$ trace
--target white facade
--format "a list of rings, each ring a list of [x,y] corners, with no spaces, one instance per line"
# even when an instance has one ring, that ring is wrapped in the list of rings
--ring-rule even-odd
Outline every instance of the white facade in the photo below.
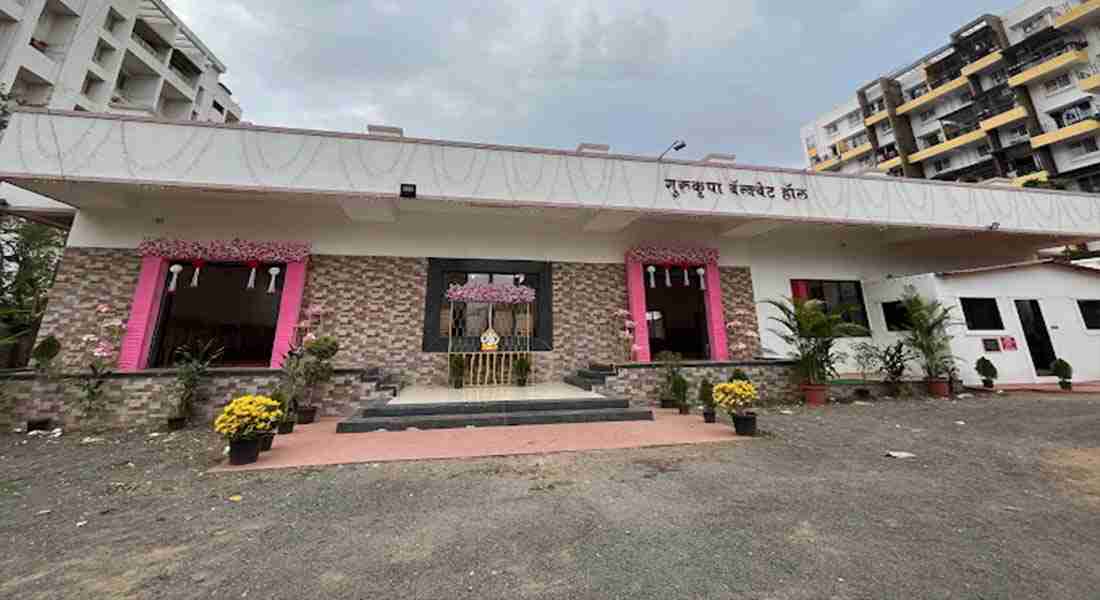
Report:
[[[1075,370],[1075,381],[1100,381],[1100,324],[1086,322],[1083,304],[1100,303],[1100,271],[1048,262],[1036,262],[1002,268],[938,274],[934,273],[869,282],[865,287],[871,324],[875,343],[886,344],[896,342],[904,334],[887,329],[883,303],[899,300],[910,285],[924,297],[938,299],[952,309],[956,322],[951,329],[953,354],[957,357],[961,376],[966,384],[980,385],[981,379],[975,370],[975,362],[983,356],[992,361],[999,371],[999,382],[1008,384],[1052,383],[1058,380],[1047,371],[1049,365],[1036,364],[1032,348],[1034,333],[1026,331],[1021,315],[1021,303],[1037,302],[1054,355],[1071,363]],[[998,329],[972,329],[966,322],[963,302],[995,300],[1002,327]]]
[[[9,90],[19,105],[45,108],[151,116],[175,120],[224,122],[233,123],[241,120],[241,108],[219,79],[227,69],[162,0],[0,0],[0,85]]]

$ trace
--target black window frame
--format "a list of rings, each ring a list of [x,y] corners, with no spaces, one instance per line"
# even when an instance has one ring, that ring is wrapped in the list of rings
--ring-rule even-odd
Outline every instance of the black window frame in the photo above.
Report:
[[[881,302],[881,307],[887,331],[892,332],[905,332],[911,330],[911,325],[909,319],[909,315],[904,302],[900,301]]]
[[[444,353],[448,351],[448,338],[439,334],[439,326],[442,310],[447,304],[445,297],[445,277],[447,273],[459,272],[476,273],[511,273],[538,276],[535,299],[536,309],[535,337],[531,338],[531,351],[544,352],[553,351],[553,300],[552,263],[547,262],[510,260],[429,258],[426,290],[422,350],[429,353]]]
[[[825,303],[826,309],[831,311],[840,308],[853,308],[849,305],[838,307],[830,306],[827,299],[816,298],[808,293],[814,284],[820,284],[824,295],[824,285],[854,285],[859,302],[857,308],[862,319],[853,319],[853,311],[849,310],[844,312],[845,321],[854,324],[862,326],[867,332],[862,335],[845,337],[858,338],[872,337],[868,308],[862,282],[858,280],[805,279],[795,279],[792,283],[796,281],[805,283],[807,287],[807,300],[817,299]]]
[[[959,302],[964,318],[967,330],[972,332],[991,331],[1005,331],[1005,326],[1002,312],[999,305],[997,298],[981,297],[960,297]],[[996,323],[1000,326],[994,327],[988,327],[980,326],[991,324],[984,322],[978,322],[978,316],[985,317],[989,315],[978,315],[967,310],[967,302],[975,303],[980,302],[987,305],[991,304],[995,311]]]
[[[1077,299],[1078,310],[1080,312],[1086,331],[1100,331],[1100,299]],[[1085,307],[1086,304],[1095,305],[1093,318],[1095,326],[1090,325],[1090,318]]]

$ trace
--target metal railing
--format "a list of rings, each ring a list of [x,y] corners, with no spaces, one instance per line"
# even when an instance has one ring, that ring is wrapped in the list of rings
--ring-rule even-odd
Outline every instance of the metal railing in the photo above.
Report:
[[[1008,68],[1009,75],[1016,75],[1032,67],[1046,62],[1068,53],[1088,48],[1087,42],[1075,41],[1051,46],[1038,49],[1029,54],[1026,59]]]

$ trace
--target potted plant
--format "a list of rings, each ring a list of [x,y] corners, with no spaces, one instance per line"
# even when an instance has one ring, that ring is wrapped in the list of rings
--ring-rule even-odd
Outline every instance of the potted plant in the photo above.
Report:
[[[697,401],[703,408],[704,423],[716,423],[716,413],[713,395],[714,386],[708,378],[704,378],[700,384],[698,392],[698,397]]]
[[[896,397],[900,395],[901,389],[901,383],[907,370],[908,363],[913,357],[908,347],[904,341],[899,341],[894,344],[881,348],[878,362],[880,370],[891,396]]]
[[[201,398],[200,387],[207,375],[212,364],[222,357],[223,348],[214,346],[215,341],[211,340],[203,344],[196,343],[183,345],[176,350],[176,378],[172,386],[172,393],[176,400],[176,405],[167,420],[167,428],[174,431],[184,428],[192,415],[195,402]]]
[[[290,397],[281,385],[269,396],[278,402],[283,415],[277,425],[277,433],[281,435],[285,435],[293,433],[298,416],[293,409]]]
[[[515,377],[516,384],[520,387],[525,387],[528,385],[528,381],[531,369],[531,361],[529,357],[525,356],[520,356],[513,362],[513,373]]]
[[[853,358],[856,364],[860,374],[860,379],[863,385],[856,388],[855,393],[857,397],[865,399],[871,397],[871,390],[867,386],[870,381],[869,374],[878,371],[881,365],[881,359],[882,351],[877,345],[866,342],[861,342],[854,347]]]
[[[302,393],[297,405],[298,423],[304,424],[314,423],[319,408],[314,404],[319,387],[331,380],[334,370],[331,361],[339,351],[340,346],[336,339],[329,336],[322,336],[307,340],[298,356],[298,367],[301,371]]]
[[[866,335],[867,331],[864,327],[845,321],[846,309],[828,310],[821,301],[795,299],[773,300],[766,302],[780,312],[778,316],[771,317],[772,321],[779,324],[780,328],[771,330],[790,347],[790,355],[796,363],[796,371],[803,380],[803,390],[807,404],[814,406],[825,405],[829,381],[836,376],[836,364],[842,358],[836,348],[836,341],[843,337]]]
[[[231,465],[241,465],[257,462],[261,446],[261,435],[272,431],[282,414],[277,401],[268,397],[248,395],[239,397],[229,403],[215,421],[215,431],[225,437],[229,444],[229,457]]]
[[[464,383],[466,372],[466,358],[461,355],[451,355],[449,361],[449,377],[451,386],[455,389],[463,389]]]
[[[664,365],[664,378],[659,392],[660,408],[677,408],[679,404],[673,390],[673,383],[676,378],[680,376],[682,358],[680,354],[668,351],[662,351],[654,357],[657,362]]]
[[[1059,385],[1062,390],[1067,391],[1072,391],[1073,368],[1068,361],[1060,358],[1053,363],[1051,369],[1054,375],[1059,379]]]
[[[926,378],[930,394],[936,397],[945,398],[950,396],[951,388],[949,378],[955,364],[955,359],[951,352],[948,328],[952,321],[952,307],[944,306],[940,301],[928,301],[917,294],[914,288],[909,287],[904,294],[902,302],[909,320],[909,329],[905,332],[904,342],[916,355],[920,362]]]
[[[976,371],[982,379],[983,385],[986,389],[993,389],[995,380],[998,378],[998,371],[995,365],[987,358],[983,356],[976,361],[975,368]]]
[[[733,422],[736,434],[746,436],[754,436],[756,432],[756,413],[748,410],[758,399],[758,393],[754,385],[747,381],[735,381],[716,385],[713,392],[714,403],[728,412]]]
[[[674,377],[672,384],[672,395],[675,401],[680,414],[685,415],[690,414],[690,405],[688,399],[689,387],[689,383],[682,375],[678,374]]]
[[[729,382],[738,381],[752,381],[748,375],[745,371],[740,368],[735,368],[732,372],[728,380]]]

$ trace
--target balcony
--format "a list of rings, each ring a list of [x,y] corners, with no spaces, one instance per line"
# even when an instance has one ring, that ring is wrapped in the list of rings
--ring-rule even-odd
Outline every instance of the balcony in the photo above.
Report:
[[[813,167],[816,172],[828,171],[838,167],[841,163],[840,157],[832,157],[818,163]]]
[[[887,120],[889,117],[888,111],[884,109],[865,118],[864,123],[866,127],[870,128],[883,121]]]
[[[1071,44],[1063,47],[1051,54],[1019,64],[1012,69],[1016,73],[1008,79],[1009,86],[1018,87],[1063,73],[1077,65],[1089,63],[1089,58],[1085,44]]]
[[[893,158],[879,163],[877,167],[879,171],[886,172],[902,166],[903,159],[900,155]]]
[[[22,3],[11,0],[0,0],[0,26],[4,25],[4,21],[17,22],[21,20],[25,9]]]
[[[1049,173],[1043,169],[1029,174],[1014,178],[1012,181],[1013,186],[1021,187],[1030,182],[1034,181],[1045,182],[1049,181]]]
[[[1025,107],[1019,106],[1005,111],[985,119],[980,122],[980,128],[987,133],[1001,127],[1015,123],[1028,118],[1029,114]]]
[[[902,105],[897,110],[897,114],[905,114],[932,103],[946,95],[959,90],[969,85],[969,81],[966,76],[961,76],[939,87],[933,89],[929,92]]]
[[[1059,16],[1055,20],[1055,27],[1059,29],[1081,29],[1087,26],[1100,22],[1100,0],[1086,0]]]
[[[963,67],[961,71],[962,75],[968,77],[976,75],[1001,63],[1004,59],[1003,52],[996,51]]]
[[[961,148],[980,141],[988,139],[988,135],[985,131],[975,128],[975,129],[954,138],[912,154],[909,158],[911,162],[920,162],[959,148]]]
[[[841,154],[840,161],[841,163],[845,163],[863,156],[872,151],[872,146],[869,141],[861,145],[853,148]]]
[[[1100,121],[1096,115],[1092,115],[1076,123],[1066,126],[1054,131],[1037,136],[1031,138],[1031,144],[1032,148],[1039,148],[1062,142],[1069,141],[1092,134],[1100,131]]]

